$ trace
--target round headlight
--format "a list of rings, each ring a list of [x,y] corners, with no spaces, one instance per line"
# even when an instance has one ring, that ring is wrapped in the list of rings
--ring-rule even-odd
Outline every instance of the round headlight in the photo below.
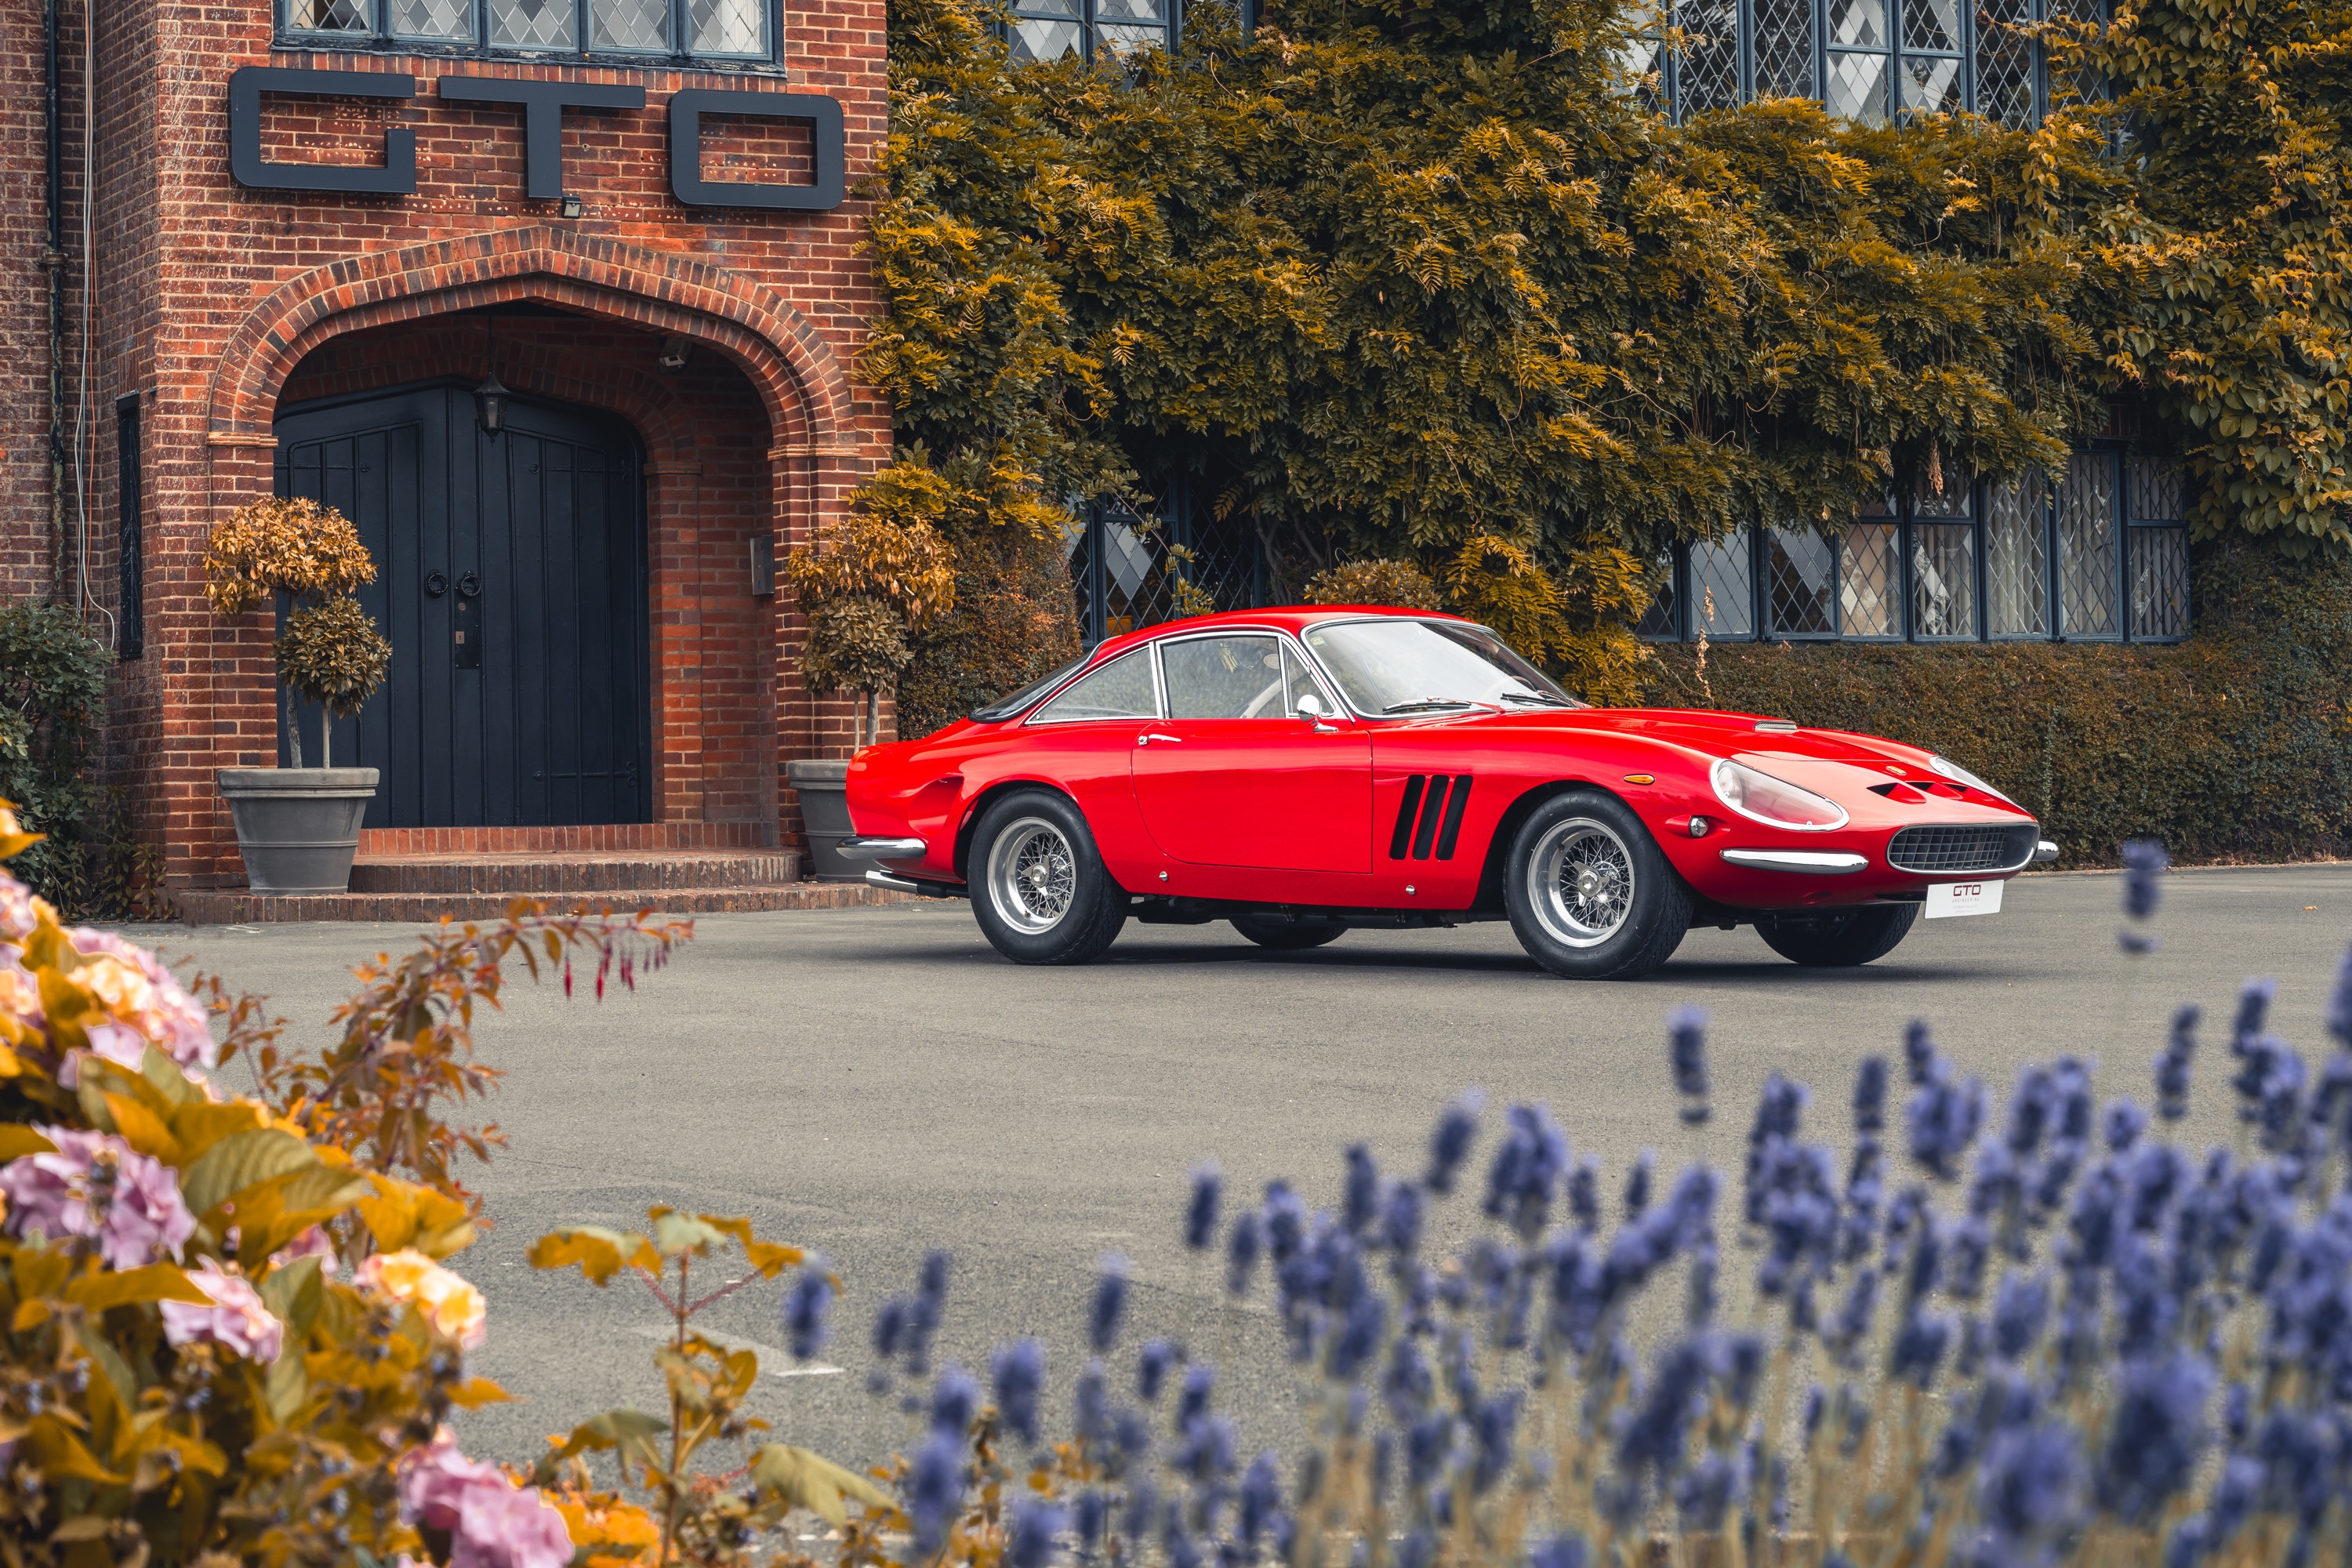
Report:
[[[1744,817],[1773,826],[1801,831],[1822,831],[1843,826],[1849,818],[1843,809],[1824,797],[1783,780],[1726,759],[1713,763],[1710,777],[1716,794],[1725,805]]]
[[[2013,805],[2015,802],[2009,796],[1969,771],[1940,755],[1931,755],[1928,760],[1931,769],[1945,777],[1976,790],[1981,791]]]

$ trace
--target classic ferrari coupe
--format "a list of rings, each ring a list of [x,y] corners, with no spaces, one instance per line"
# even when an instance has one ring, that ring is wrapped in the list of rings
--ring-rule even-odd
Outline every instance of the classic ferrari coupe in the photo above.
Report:
[[[2004,880],[2055,851],[2023,808],[1958,763],[1893,741],[1718,711],[1592,708],[1568,695],[1486,627],[1445,614],[1318,605],[1209,616],[1132,632],[927,738],[866,749],[848,765],[849,858],[879,862],[871,884],[971,901],[984,936],[1004,957],[1024,964],[1079,964],[1102,955],[1127,923],[1201,924],[1222,920],[1264,948],[1312,949],[1354,928],[1439,927],[1505,918],[1537,963],[1564,977],[1631,979],[1657,968],[1695,924],[1754,925],[1772,950],[1802,965],[1855,966],[1891,952],[1918,919],[1998,912]]]

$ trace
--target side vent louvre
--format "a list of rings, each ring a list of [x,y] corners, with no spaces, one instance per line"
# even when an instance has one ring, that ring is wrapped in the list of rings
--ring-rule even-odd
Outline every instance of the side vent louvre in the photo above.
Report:
[[[1472,782],[1472,775],[1427,775],[1409,774],[1392,829],[1388,858],[1392,860],[1428,859],[1450,860],[1454,853]]]

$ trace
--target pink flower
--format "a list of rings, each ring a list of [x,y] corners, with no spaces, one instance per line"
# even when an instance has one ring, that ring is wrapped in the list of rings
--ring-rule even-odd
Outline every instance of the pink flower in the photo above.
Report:
[[[464,1351],[478,1349],[486,1341],[486,1302],[478,1290],[464,1279],[412,1247],[393,1253],[370,1255],[354,1270],[354,1283],[362,1289],[380,1292],[394,1300],[414,1303],[436,1331],[457,1341]]]
[[[0,1166],[0,1194],[7,1198],[6,1231],[19,1237],[97,1238],[108,1267],[122,1270],[142,1266],[167,1252],[175,1259],[196,1226],[170,1171],[154,1159],[138,1153],[115,1136],[42,1126],[37,1130],[58,1147],[55,1153],[26,1155]]]
[[[171,972],[148,950],[109,932],[76,927],[68,933],[75,948],[89,961],[73,973],[73,979],[98,997],[110,1020],[89,1026],[90,1047],[99,1055],[135,1070],[143,1060],[145,1047],[152,1043],[184,1069],[207,1069],[216,1065],[219,1052],[204,1007],[189,996]]]
[[[321,1226],[313,1226],[270,1257],[268,1263],[270,1269],[281,1268],[308,1257],[318,1257],[320,1260],[320,1270],[325,1276],[333,1277],[338,1271],[340,1265],[332,1239]]]
[[[282,1350],[284,1324],[267,1310],[257,1291],[242,1276],[223,1271],[214,1260],[206,1258],[188,1278],[213,1300],[210,1307],[171,1301],[160,1303],[166,1340],[175,1347],[200,1341],[220,1344],[247,1360],[267,1364],[278,1359]]]
[[[0,939],[16,943],[31,933],[37,924],[34,899],[26,886],[12,877],[0,872]]]
[[[414,1526],[446,1532],[451,1538],[450,1568],[567,1568],[574,1550],[562,1514],[534,1489],[520,1487],[494,1464],[465,1458],[446,1426],[428,1446],[404,1458],[398,1474],[402,1519]]]

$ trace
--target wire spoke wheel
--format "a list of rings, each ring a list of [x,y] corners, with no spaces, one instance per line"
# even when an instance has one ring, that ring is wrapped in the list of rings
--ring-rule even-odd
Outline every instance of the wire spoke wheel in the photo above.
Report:
[[[1009,924],[1026,934],[1042,934],[1054,929],[1069,911],[1076,893],[1077,868],[1072,847],[1059,826],[1039,817],[1023,817],[998,833],[990,852],[987,884],[996,912]]]
[[[1593,819],[1579,817],[1558,823],[1543,837],[1527,863],[1528,901],[1550,935],[1569,947],[1597,947],[1616,934],[1631,916],[1636,889],[1634,858],[1627,845],[1610,826]]]

